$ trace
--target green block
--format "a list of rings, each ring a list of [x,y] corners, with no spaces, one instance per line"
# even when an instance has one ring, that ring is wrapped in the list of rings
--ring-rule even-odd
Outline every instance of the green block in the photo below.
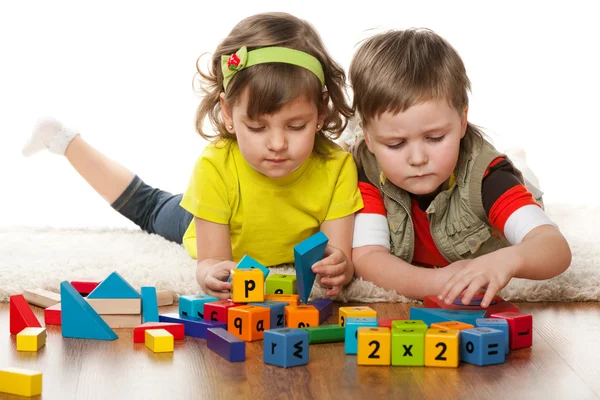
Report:
[[[345,339],[345,328],[337,324],[331,325],[324,325],[315,327],[301,328],[303,330],[307,331],[309,335],[309,343],[312,344],[324,343],[343,342]]]
[[[396,321],[392,321],[391,328],[392,330],[397,329],[418,329],[426,331],[428,330],[428,326],[421,320],[394,320]]]
[[[415,329],[408,327],[406,328],[397,328],[392,331],[391,341],[392,343],[392,351],[391,364],[394,366],[424,366],[424,345],[426,330],[417,328]]]
[[[296,283],[296,275],[272,274],[267,277],[265,281],[266,285],[265,294],[297,294]]]

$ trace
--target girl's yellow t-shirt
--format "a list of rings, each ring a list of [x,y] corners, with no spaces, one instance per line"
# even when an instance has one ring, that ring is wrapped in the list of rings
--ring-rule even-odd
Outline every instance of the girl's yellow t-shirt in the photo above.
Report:
[[[236,263],[246,254],[266,266],[270,266],[293,262],[293,247],[301,241],[318,232],[323,221],[345,217],[354,213],[364,207],[358,187],[356,166],[351,155],[339,148],[332,149],[330,158],[325,160],[312,155],[296,170],[283,178],[271,179],[254,170],[243,158],[235,141],[224,141],[208,145],[197,161],[187,190],[184,195],[180,205],[196,217],[212,222],[229,225],[233,259]],[[192,257],[197,258],[195,225],[193,220],[183,236],[184,247]]]

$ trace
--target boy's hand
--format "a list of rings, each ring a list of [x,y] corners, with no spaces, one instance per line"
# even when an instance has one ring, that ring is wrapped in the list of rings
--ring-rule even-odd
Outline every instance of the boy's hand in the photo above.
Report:
[[[466,305],[470,303],[474,295],[478,293],[481,289],[485,289],[485,294],[480,305],[485,308],[489,306],[497,292],[506,286],[514,275],[515,260],[511,260],[511,252],[506,249],[502,249],[472,260],[462,260],[451,264],[443,269],[454,267],[454,264],[460,264],[460,268],[446,283],[438,296],[438,298],[448,304],[452,304],[455,299],[463,292],[462,303]]]
[[[319,275],[321,285],[331,288],[326,291],[326,295],[330,296],[334,296],[339,294],[344,286],[350,282],[354,274],[354,270],[353,266],[346,256],[344,252],[334,246],[328,245],[326,248],[323,259],[319,261],[312,266],[312,271]]]
[[[231,295],[230,291],[231,287],[231,283],[226,281],[230,275],[230,271],[236,268],[237,264],[230,260],[217,263],[211,266],[206,269],[204,278],[201,285],[204,292],[209,295],[216,297],[219,299],[229,299]]]

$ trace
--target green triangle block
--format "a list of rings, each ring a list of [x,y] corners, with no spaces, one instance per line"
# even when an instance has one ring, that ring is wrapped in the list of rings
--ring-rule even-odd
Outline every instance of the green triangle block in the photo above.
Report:
[[[98,314],[81,296],[67,280],[60,284],[62,336],[69,338],[77,338],[101,340],[113,340],[119,338],[115,333]]]
[[[140,294],[126,281],[116,272],[113,272],[94,289],[87,297],[89,299],[112,299],[117,298],[121,299],[128,298],[141,298]]]

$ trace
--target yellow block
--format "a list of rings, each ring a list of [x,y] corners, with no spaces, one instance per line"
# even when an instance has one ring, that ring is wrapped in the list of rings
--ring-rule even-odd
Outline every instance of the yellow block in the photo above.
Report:
[[[460,332],[456,330],[444,329],[429,329],[425,336],[425,366],[442,367],[458,367],[459,361],[459,340]]]
[[[173,335],[164,329],[154,329],[150,330],[145,330],[145,342],[146,346],[156,353],[165,352],[174,352],[174,339]]]
[[[45,345],[46,341],[46,328],[36,327],[29,327],[24,329],[19,333],[17,334],[16,339],[17,351],[30,351],[34,352],[38,351],[41,347]]]
[[[8,368],[0,370],[0,392],[17,395],[30,397],[33,396],[41,395],[42,391],[42,373],[34,371],[17,368]]]
[[[430,328],[441,329],[448,329],[462,331],[460,330],[472,329],[475,327],[474,326],[470,324],[461,322],[459,321],[445,321],[447,322],[443,322],[433,323],[431,324]]]
[[[232,287],[232,301],[236,303],[263,302],[264,300],[264,274],[260,269],[255,268],[253,269],[237,269],[233,270],[231,279]]]
[[[344,326],[347,318],[349,317],[354,318],[377,318],[377,312],[373,309],[369,307],[365,306],[359,307],[339,307],[339,325]]]
[[[385,327],[359,327],[357,331],[358,344],[357,359],[358,365],[391,365],[391,333],[389,328]]]

